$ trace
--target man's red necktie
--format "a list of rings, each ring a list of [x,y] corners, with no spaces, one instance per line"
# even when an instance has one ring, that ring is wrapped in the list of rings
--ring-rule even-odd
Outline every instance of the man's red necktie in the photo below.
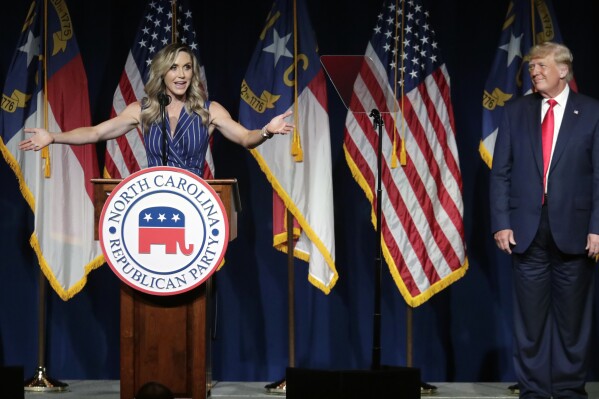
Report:
[[[549,104],[549,108],[542,122],[542,138],[543,160],[544,167],[543,174],[543,181],[544,193],[546,192],[547,182],[547,173],[550,161],[553,142],[554,130],[554,115],[553,108],[557,103],[554,99],[550,99],[546,102]],[[543,200],[544,202],[544,195]]]

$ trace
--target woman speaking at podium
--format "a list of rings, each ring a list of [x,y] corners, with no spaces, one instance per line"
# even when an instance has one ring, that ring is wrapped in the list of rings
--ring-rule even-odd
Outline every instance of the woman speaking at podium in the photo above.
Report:
[[[199,63],[189,47],[176,43],[166,46],[160,50],[152,60],[148,81],[144,88],[147,96],[140,102],[131,103],[118,115],[95,126],[82,127],[61,133],[53,133],[41,128],[25,128],[24,131],[33,135],[20,143],[19,148],[26,151],[32,150],[38,151],[52,143],[79,145],[113,139],[123,135],[135,128],[141,128],[145,144],[148,166],[166,165],[185,169],[201,177],[210,136],[216,128],[228,139],[246,148],[255,148],[275,134],[286,134],[292,132],[294,126],[285,121],[292,111],[276,116],[260,130],[249,130],[232,119],[228,111],[217,102],[208,101],[200,81]]]

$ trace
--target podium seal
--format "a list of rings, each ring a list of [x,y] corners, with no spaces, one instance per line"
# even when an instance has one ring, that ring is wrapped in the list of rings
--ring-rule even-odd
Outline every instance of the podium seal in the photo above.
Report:
[[[208,183],[192,173],[179,168],[167,167],[152,167],[137,172],[124,179],[111,193],[105,203],[99,222],[99,240],[106,261],[116,275],[125,283],[137,290],[154,295],[175,295],[191,290],[207,280],[222,262],[228,242],[229,228],[227,216],[221,200]]]

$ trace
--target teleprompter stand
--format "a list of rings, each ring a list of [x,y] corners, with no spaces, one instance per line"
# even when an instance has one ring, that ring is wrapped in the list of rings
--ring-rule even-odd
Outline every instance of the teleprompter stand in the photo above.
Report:
[[[326,387],[314,387],[329,380],[328,393],[344,395],[359,395],[363,390],[382,389],[377,395],[387,396],[396,395],[406,398],[419,398],[422,393],[431,393],[437,388],[421,382],[419,369],[412,368],[411,315],[412,308],[408,307],[408,318],[407,367],[381,366],[381,304],[382,254],[382,233],[381,229],[382,211],[382,190],[381,179],[383,148],[383,120],[381,113],[389,109],[396,109],[397,98],[386,83],[388,78],[377,73],[377,68],[368,56],[321,56],[321,63],[345,106],[353,114],[367,114],[372,120],[374,129],[378,132],[377,153],[377,200],[375,212],[376,216],[376,252],[374,258],[374,285],[373,338],[371,370],[367,371],[353,370],[346,371],[287,369],[287,396],[291,399],[296,397],[309,398],[309,392],[299,392],[307,385],[321,393]],[[359,96],[359,85],[365,86],[363,75],[366,70],[382,84],[368,85],[369,96]],[[397,381],[394,383],[385,383],[393,380]]]

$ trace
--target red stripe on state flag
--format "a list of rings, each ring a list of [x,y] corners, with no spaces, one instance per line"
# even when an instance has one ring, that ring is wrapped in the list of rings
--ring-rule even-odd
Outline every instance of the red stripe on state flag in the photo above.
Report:
[[[328,112],[327,98],[326,87],[326,78],[323,70],[321,69],[316,75],[309,83],[305,88],[310,89],[314,96],[325,112]]]
[[[48,101],[52,109],[54,117],[62,131],[68,131],[83,126],[89,126],[91,122],[88,98],[87,81],[84,71],[81,57],[78,53],[74,58],[55,72],[48,81]],[[96,151],[94,145],[84,145],[82,146],[69,146],[84,171],[86,192],[93,202],[93,186],[90,179],[98,176]],[[74,76],[86,85],[76,85],[71,84]],[[62,105],[68,102],[68,106]]]

